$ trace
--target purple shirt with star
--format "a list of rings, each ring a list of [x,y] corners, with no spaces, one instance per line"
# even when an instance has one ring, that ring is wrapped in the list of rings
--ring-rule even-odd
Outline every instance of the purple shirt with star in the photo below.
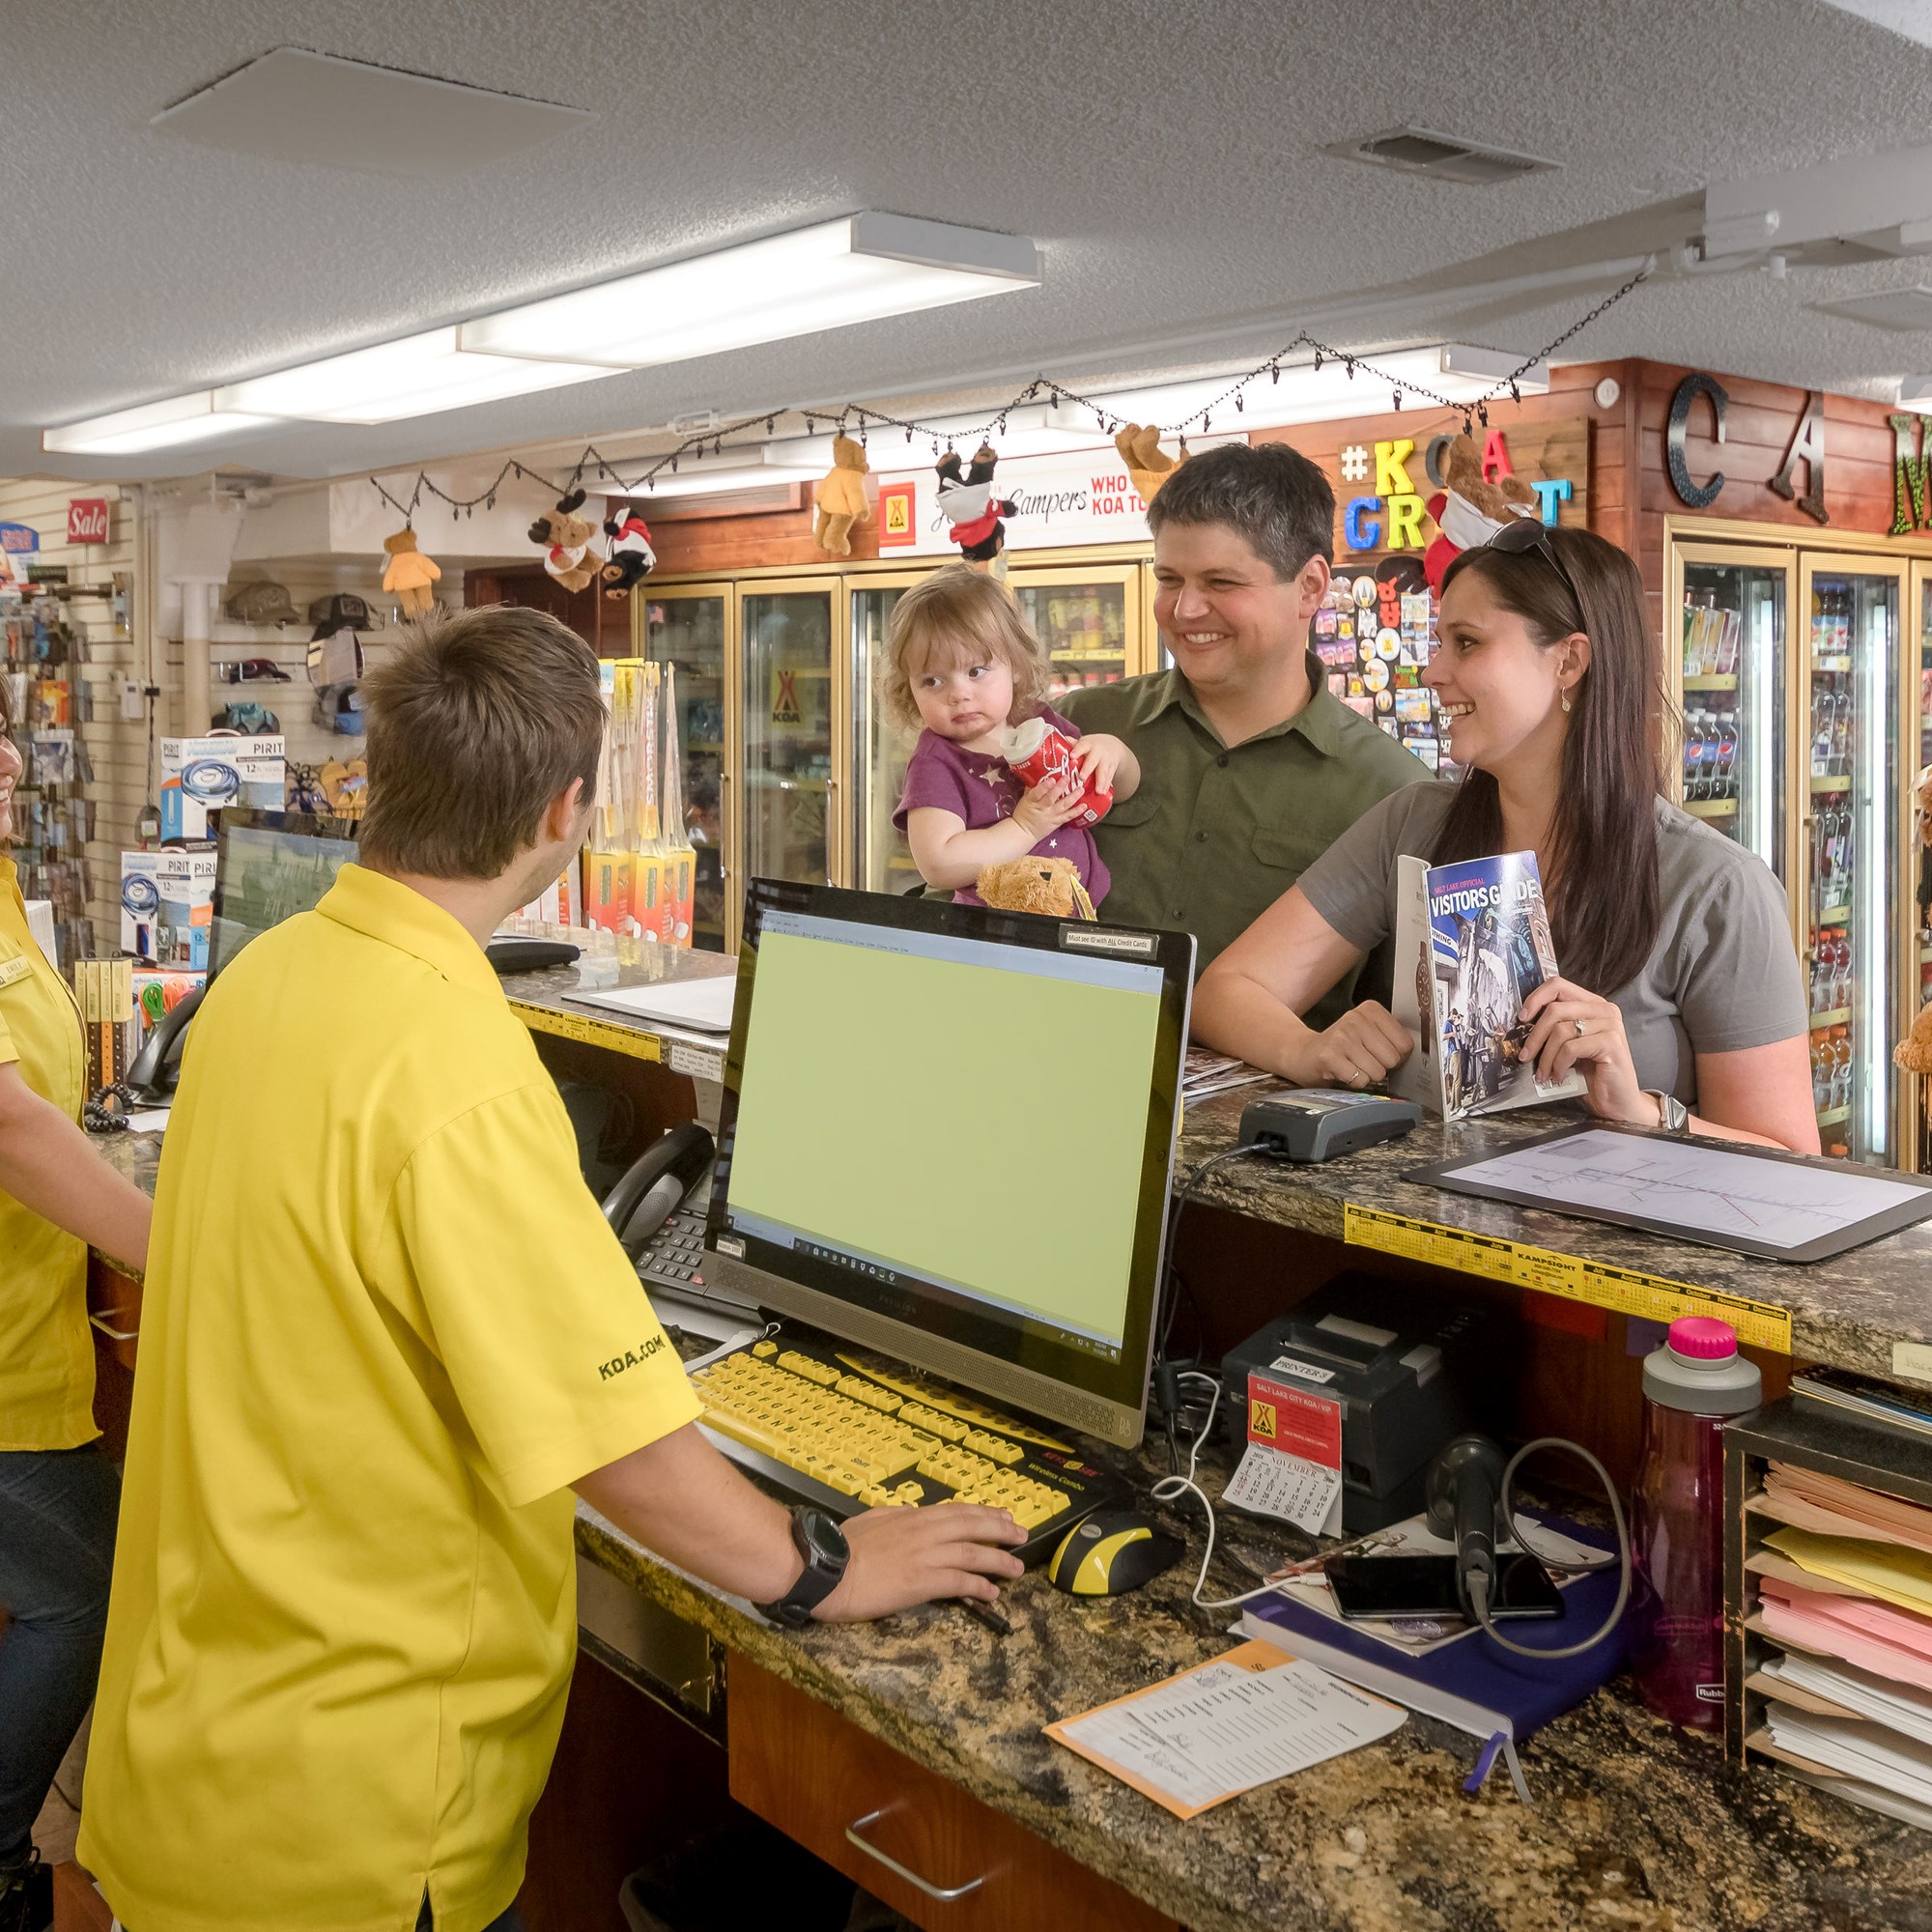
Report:
[[[988,828],[1010,816],[1025,788],[1001,755],[974,752],[928,729],[922,731],[908,764],[902,799],[893,816],[893,824],[903,833],[913,810],[937,809],[957,815],[969,831]],[[1109,890],[1110,876],[1100,857],[1091,827],[1068,823],[1048,834],[1032,848],[1033,856],[1071,859],[1092,900],[1097,907]],[[1079,728],[1051,708],[1043,707],[1039,715],[1070,741],[1080,738]],[[952,895],[955,903],[984,904],[977,891],[963,888]]]

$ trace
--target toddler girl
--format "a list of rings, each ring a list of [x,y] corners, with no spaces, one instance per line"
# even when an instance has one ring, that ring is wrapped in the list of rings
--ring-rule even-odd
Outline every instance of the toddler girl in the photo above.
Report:
[[[886,704],[895,723],[922,726],[893,823],[906,835],[915,863],[929,887],[951,893],[957,903],[983,904],[974,886],[984,867],[1033,854],[1072,859],[1091,899],[1098,905],[1110,885],[1090,826],[1073,823],[1089,781],[1124,799],[1137,787],[1141,772],[1132,752],[1117,737],[1095,734],[1082,738],[1076,726],[1044,704],[1047,660],[1003,583],[964,563],[941,568],[901,596],[888,622]],[[1001,751],[1008,728],[1039,716],[1074,744],[1079,782],[1062,788],[1049,778],[1029,789],[1011,772]]]

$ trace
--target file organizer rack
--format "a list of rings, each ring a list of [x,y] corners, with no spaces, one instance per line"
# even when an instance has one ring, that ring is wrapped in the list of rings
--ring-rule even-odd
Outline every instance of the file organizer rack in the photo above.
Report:
[[[1724,1585],[1726,1623],[1726,1758],[1745,1772],[1773,1761],[1829,1793],[1838,1780],[1831,1771],[1800,1761],[1771,1741],[1766,1723],[1767,1681],[1760,1674],[1765,1663],[1788,1647],[1759,1625],[1757,1577],[1746,1565],[1779,1524],[1747,1506],[1763,1490],[1766,1464],[1773,1461],[1832,1476],[1926,1507],[1932,1507],[1932,1439],[1818,1413],[1787,1397],[1730,1423],[1725,1430],[1724,1491]],[[1795,1704],[1804,1700],[1782,1691]]]

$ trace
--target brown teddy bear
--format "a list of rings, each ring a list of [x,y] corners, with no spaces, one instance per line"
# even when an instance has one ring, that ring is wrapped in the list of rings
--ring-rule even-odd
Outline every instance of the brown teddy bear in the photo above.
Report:
[[[977,891],[989,907],[1015,912],[1034,913],[1063,919],[1096,920],[1095,910],[1072,861],[1065,858],[1041,858],[1030,856],[985,867],[976,882]]]
[[[424,615],[434,608],[435,598],[429,586],[442,576],[439,564],[418,551],[415,531],[408,526],[384,540],[384,548],[390,558],[381,584],[384,592],[395,594],[404,616],[412,618]]]
[[[839,434],[833,442],[833,467],[814,487],[813,542],[829,555],[844,556],[850,554],[849,530],[868,521],[869,507],[865,479],[869,473],[866,453],[858,441]]]
[[[1444,462],[1445,490],[1430,497],[1426,508],[1438,526],[1438,535],[1424,553],[1424,572],[1430,587],[1439,593],[1442,579],[1452,561],[1465,550],[1486,544],[1510,519],[1540,516],[1537,494],[1527,482],[1511,474],[1492,484],[1484,476],[1482,455],[1472,436],[1466,430],[1452,440]]]
[[[1159,491],[1186,457],[1171,458],[1160,447],[1158,427],[1128,424],[1116,433],[1115,444],[1145,505],[1151,506]]]
[[[529,541],[545,547],[544,567],[567,591],[584,590],[599,575],[603,560],[594,548],[595,526],[576,514],[585,500],[586,492],[579,487],[560,498],[555,507],[533,522],[527,531]]]

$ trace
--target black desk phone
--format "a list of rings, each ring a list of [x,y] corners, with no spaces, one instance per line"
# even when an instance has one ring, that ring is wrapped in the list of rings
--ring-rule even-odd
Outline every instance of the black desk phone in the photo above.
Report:
[[[687,1293],[702,1289],[703,1234],[716,1149],[711,1134],[700,1124],[690,1122],[670,1129],[641,1154],[606,1196],[602,1209],[645,1281]]]

